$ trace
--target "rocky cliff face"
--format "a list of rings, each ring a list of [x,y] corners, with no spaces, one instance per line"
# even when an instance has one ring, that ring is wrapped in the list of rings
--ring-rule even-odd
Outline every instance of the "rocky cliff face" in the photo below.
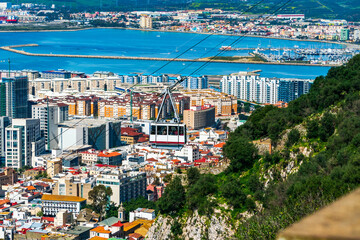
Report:
[[[175,220],[181,223],[182,227],[182,235],[177,237],[181,239],[189,240],[202,239],[216,240],[221,239],[231,239],[234,234],[234,231],[231,226],[226,215],[220,215],[219,213],[215,213],[210,217],[204,216],[200,216],[196,211],[193,215],[186,217],[180,217],[173,219],[170,217],[159,216],[148,232],[147,239],[152,240],[173,239],[174,237],[171,231],[171,227]]]

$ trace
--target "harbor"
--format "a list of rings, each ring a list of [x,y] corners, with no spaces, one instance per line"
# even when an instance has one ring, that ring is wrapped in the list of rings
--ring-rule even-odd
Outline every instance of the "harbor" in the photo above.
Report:
[[[250,55],[259,57],[260,58],[267,62],[276,63],[299,63],[315,65],[320,65],[335,66],[342,65],[349,61],[351,58],[360,53],[360,49],[358,48],[344,47],[346,48],[299,48],[297,45],[293,48],[270,48],[237,48],[229,46],[222,46],[218,51],[247,51]]]
[[[256,48],[255,53],[252,57],[230,57],[210,57],[197,59],[175,58],[146,57],[117,56],[91,55],[83,55],[61,54],[56,54],[48,53],[50,54],[42,53],[33,53],[22,50],[15,49],[15,48],[26,47],[38,47],[38,44],[21,44],[23,45],[2,46],[0,49],[11,52],[28,56],[39,57],[46,57],[69,58],[88,58],[107,59],[130,60],[158,61],[185,62],[210,62],[233,63],[242,63],[263,64],[300,65],[310,65],[306,62],[286,62],[272,61],[272,59],[266,56],[259,54],[262,58],[266,59],[266,61],[260,61],[255,59],[258,53]],[[327,66],[331,67],[341,65],[339,64],[320,64],[323,66]]]

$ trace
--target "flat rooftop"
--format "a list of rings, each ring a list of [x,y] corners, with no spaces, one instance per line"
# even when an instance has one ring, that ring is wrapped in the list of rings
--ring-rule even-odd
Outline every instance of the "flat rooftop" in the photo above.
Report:
[[[94,127],[102,125],[109,122],[117,122],[117,121],[105,119],[96,119],[86,118],[83,118],[79,119],[74,119],[66,121],[60,124],[59,123],[59,127],[69,128],[82,127]]]

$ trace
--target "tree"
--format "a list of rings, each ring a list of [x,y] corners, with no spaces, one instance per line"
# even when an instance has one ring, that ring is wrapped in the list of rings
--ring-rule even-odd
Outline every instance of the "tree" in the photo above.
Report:
[[[288,139],[286,143],[286,146],[289,147],[295,144],[300,138],[300,134],[298,130],[297,129],[293,129],[289,132],[288,137]]]
[[[181,223],[179,223],[179,221],[175,219],[172,225],[171,224],[171,229],[172,237],[176,239],[177,237],[183,233]]]
[[[107,206],[106,211],[106,217],[105,217],[106,219],[112,217],[118,217],[118,212],[119,206],[118,206],[113,202],[111,202],[110,205]]]
[[[207,214],[211,214],[212,212],[213,203],[212,202],[208,200],[208,195],[213,194],[217,191],[216,180],[214,175],[210,174],[203,174],[205,175],[201,175],[199,179],[192,185],[190,185],[186,195],[188,205],[190,209],[194,210],[198,209],[198,213],[201,215]]]
[[[179,177],[175,177],[167,186],[162,197],[159,199],[158,204],[158,209],[159,209],[161,213],[169,214],[173,214],[184,206],[185,200],[185,190],[181,183],[181,179]]]
[[[312,138],[316,138],[318,137],[319,127],[319,126],[316,120],[312,120],[307,123],[307,137],[311,139]]]
[[[90,200],[92,201],[92,204],[94,211],[100,214],[100,217],[101,219],[104,214],[106,209],[106,207],[109,202],[109,200],[113,193],[110,187],[106,187],[103,185],[97,185],[91,191],[90,190],[88,195]]]
[[[241,184],[236,180],[232,180],[227,182],[223,185],[223,195],[229,202],[234,208],[240,208],[244,205],[247,198],[245,194],[242,189]]]
[[[40,211],[36,214],[38,217],[42,217],[44,215],[42,211]]]
[[[258,151],[254,144],[251,143],[246,139],[242,137],[233,138],[231,137],[225,145],[224,148],[224,154],[229,160],[230,158],[230,163],[229,170],[233,172],[236,172],[244,170],[246,168],[251,167],[254,162],[258,157],[257,151],[258,153]]]
[[[164,176],[163,180],[165,183],[169,183],[170,182],[172,178],[172,174],[166,174],[168,175]]]
[[[199,179],[200,177],[200,173],[198,169],[199,168],[192,167],[187,170],[187,173],[188,185],[192,185],[196,183]]]

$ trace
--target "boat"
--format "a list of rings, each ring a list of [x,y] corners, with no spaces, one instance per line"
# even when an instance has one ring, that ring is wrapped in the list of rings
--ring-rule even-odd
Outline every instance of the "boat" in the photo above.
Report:
[[[221,49],[219,50],[225,51],[223,50],[228,51],[232,50],[232,47],[230,46],[223,46],[219,48]]]

